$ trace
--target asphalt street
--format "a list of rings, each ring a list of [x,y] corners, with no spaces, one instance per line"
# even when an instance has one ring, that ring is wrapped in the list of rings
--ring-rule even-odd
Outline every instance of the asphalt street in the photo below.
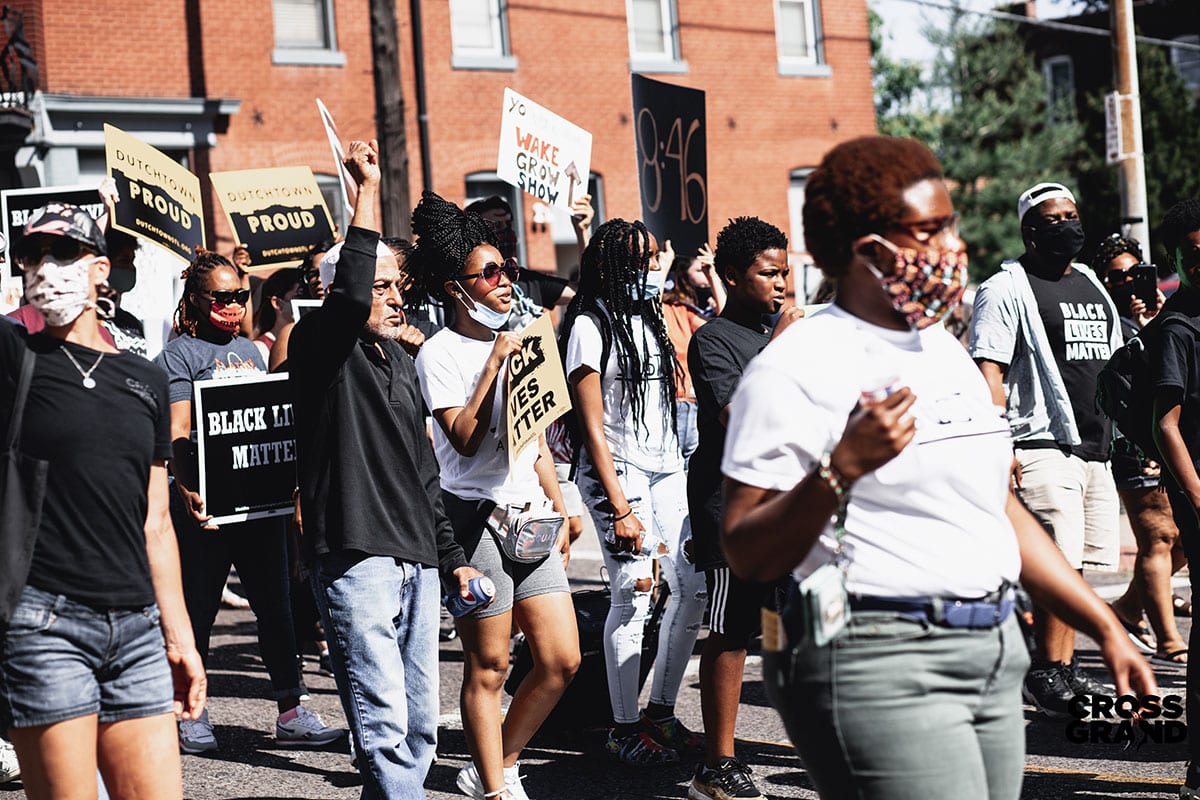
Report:
[[[234,800],[238,798],[321,798],[350,800],[359,796],[360,784],[344,742],[324,748],[304,749],[277,746],[273,737],[274,705],[268,698],[269,684],[258,655],[253,617],[248,611],[221,611],[213,637],[210,676],[210,713],[221,748],[212,756],[183,756],[185,797],[197,800]],[[1184,745],[1146,742],[1139,747],[1100,743],[1076,743],[1068,737],[1064,721],[1039,717],[1027,708],[1027,761],[1023,798],[1175,798],[1184,767]],[[605,800],[685,797],[694,762],[664,769],[635,771],[613,763],[602,754],[603,731],[568,725],[565,729],[540,733],[522,760],[525,786],[531,798],[601,798]],[[815,794],[775,712],[769,706],[763,693],[759,658],[752,653],[746,669],[738,725],[738,755],[753,767],[756,784],[769,798],[816,798]],[[462,670],[461,648],[457,640],[441,643],[441,718],[438,758],[426,783],[429,798],[460,798],[453,779],[468,759],[457,706]],[[345,725],[333,680],[318,673],[315,655],[306,658],[305,681],[312,698],[305,703],[331,725]],[[575,588],[600,588],[602,564],[595,541],[580,540],[569,570]],[[701,729],[697,655],[692,660],[676,710],[688,726]],[[1123,590],[1128,574],[1086,575],[1101,594],[1111,599]],[[1183,694],[1184,672],[1182,668],[1155,667],[1164,692]],[[1100,669],[1096,644],[1081,638],[1079,652],[1083,665]],[[19,782],[0,787],[0,800],[24,798]],[[1186,595],[1186,580],[1176,578],[1180,593]]]

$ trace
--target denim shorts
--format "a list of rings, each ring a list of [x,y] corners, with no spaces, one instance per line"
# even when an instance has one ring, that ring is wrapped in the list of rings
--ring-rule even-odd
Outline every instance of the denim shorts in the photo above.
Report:
[[[26,585],[10,623],[0,659],[0,727],[37,727],[95,714],[101,724],[173,712],[174,690],[157,606],[102,611]]]

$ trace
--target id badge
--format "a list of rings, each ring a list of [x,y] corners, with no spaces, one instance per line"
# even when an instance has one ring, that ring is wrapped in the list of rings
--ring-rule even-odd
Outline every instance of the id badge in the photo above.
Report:
[[[831,641],[844,629],[849,617],[848,598],[841,569],[832,563],[821,567],[799,583],[798,588],[805,617],[805,629],[814,646],[821,647]]]

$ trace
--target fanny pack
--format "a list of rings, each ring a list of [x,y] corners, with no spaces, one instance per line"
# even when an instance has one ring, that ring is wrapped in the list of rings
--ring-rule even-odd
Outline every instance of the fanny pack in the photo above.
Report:
[[[495,535],[505,554],[514,561],[525,563],[533,563],[544,559],[554,548],[565,520],[548,505],[533,509],[530,502],[523,506],[513,505],[502,506],[498,504],[488,519],[487,527]]]

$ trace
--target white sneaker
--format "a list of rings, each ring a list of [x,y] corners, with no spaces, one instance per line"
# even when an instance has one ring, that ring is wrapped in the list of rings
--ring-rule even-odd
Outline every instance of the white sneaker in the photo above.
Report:
[[[476,767],[472,761],[458,772],[456,784],[462,793],[476,800],[485,800],[485,790]],[[508,791],[510,800],[530,800],[522,785],[518,762],[511,767],[504,768],[505,787]]]
[[[13,745],[5,739],[0,738],[0,785],[15,780],[21,775],[21,769]]]
[[[342,737],[346,731],[325,726],[318,716],[301,705],[296,707],[296,716],[286,723],[277,720],[276,727],[277,744],[286,745],[304,744],[321,745],[330,743]]]
[[[181,752],[188,754],[198,754],[213,751],[219,747],[213,731],[213,726],[209,721],[208,708],[204,708],[199,718],[189,720],[179,719],[178,724],[179,743]]]

